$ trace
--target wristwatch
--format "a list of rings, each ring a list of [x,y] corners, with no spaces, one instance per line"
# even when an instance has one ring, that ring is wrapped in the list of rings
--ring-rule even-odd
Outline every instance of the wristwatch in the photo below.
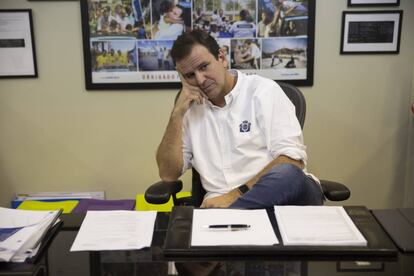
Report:
[[[238,190],[241,194],[242,195],[246,193],[250,190],[248,186],[244,184],[242,185],[237,188]]]

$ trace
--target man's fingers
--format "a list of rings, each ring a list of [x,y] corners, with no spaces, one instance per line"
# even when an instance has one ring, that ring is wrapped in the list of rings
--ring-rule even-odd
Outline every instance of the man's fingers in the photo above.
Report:
[[[183,86],[191,86],[186,80],[184,76],[179,72],[178,71],[179,77]]]

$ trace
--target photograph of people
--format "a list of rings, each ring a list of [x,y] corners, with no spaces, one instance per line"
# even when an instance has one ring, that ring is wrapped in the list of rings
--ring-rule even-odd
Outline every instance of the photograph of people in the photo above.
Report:
[[[193,21],[193,29],[203,30],[210,34],[213,38],[229,38],[233,37],[238,38],[253,38],[256,34],[256,0],[244,0],[234,1],[228,0],[218,1],[194,0]]]
[[[162,40],[175,40],[178,36],[191,27],[191,2],[180,2],[173,0],[157,0],[152,2],[153,29],[152,29],[153,39]]]
[[[307,64],[307,39],[299,37],[300,38],[293,38],[284,38],[262,39],[262,47],[263,51],[262,58],[262,69],[283,69],[306,68]]]
[[[258,36],[261,37],[296,36],[307,36],[308,6],[308,0],[297,1],[283,0],[258,0],[258,12],[260,15],[260,21],[258,21]]]
[[[253,19],[250,13],[247,9],[241,9],[239,15],[239,20],[232,23],[229,32],[232,36],[232,37],[239,38],[244,38],[255,37],[256,29],[256,27]]]
[[[227,60],[228,61],[230,61],[230,39],[216,39],[217,42],[219,46]],[[229,69],[231,68],[226,68]],[[228,64],[230,64],[229,62]]]
[[[137,41],[138,48],[139,71],[167,71],[174,70],[174,66],[171,57],[170,52],[174,41],[159,41],[148,40],[144,41]]]
[[[135,41],[94,41],[91,46],[92,51],[91,55],[92,61],[92,72],[120,72],[137,71],[137,65],[136,52]]]
[[[147,38],[146,30],[150,25],[149,0],[119,0],[115,1],[93,0],[88,0],[89,14],[89,25],[91,37],[102,36],[123,36],[141,39]]]
[[[238,69],[260,69],[260,63],[261,55],[260,44],[259,40],[255,39],[231,39],[231,68]]]

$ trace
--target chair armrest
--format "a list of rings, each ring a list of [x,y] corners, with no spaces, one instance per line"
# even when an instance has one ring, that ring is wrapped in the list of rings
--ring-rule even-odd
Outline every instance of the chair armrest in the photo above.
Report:
[[[181,180],[176,180],[178,181],[168,182],[160,181],[152,185],[145,191],[145,196],[144,194],[145,199],[148,203],[155,204],[162,204],[166,203],[170,200],[171,196],[176,194],[177,193],[182,189],[183,185]]]
[[[350,196],[350,190],[343,184],[336,182],[325,180],[320,180],[323,192],[326,198],[332,201],[343,201],[349,198]]]

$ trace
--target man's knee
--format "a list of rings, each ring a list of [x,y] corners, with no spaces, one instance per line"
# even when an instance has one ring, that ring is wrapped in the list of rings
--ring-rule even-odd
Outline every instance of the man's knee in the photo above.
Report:
[[[280,181],[296,182],[299,184],[304,180],[306,176],[303,171],[302,169],[295,165],[288,163],[284,163],[275,166],[267,173],[262,177],[264,181],[265,180],[268,179],[272,179]]]

